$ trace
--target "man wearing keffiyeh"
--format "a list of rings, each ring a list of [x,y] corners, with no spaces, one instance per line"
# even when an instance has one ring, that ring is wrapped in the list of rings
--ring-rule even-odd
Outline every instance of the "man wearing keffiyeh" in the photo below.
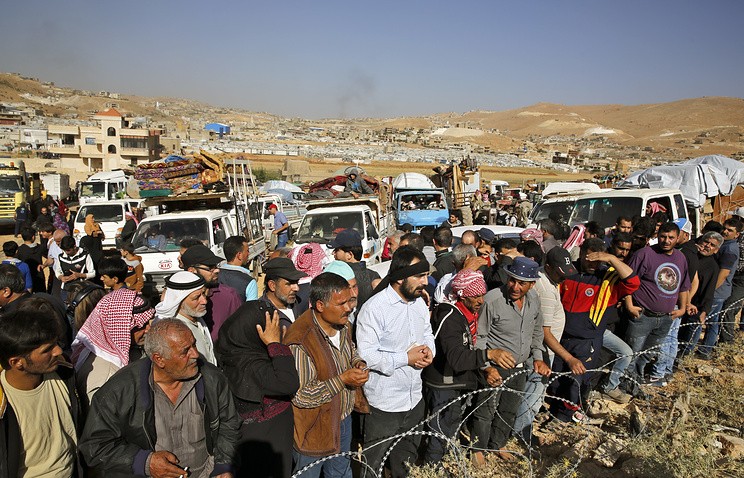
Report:
[[[128,364],[130,359],[130,347],[133,343],[141,345],[149,324],[155,313],[154,309],[135,291],[123,288],[111,292],[101,299],[77,335],[72,345],[73,351],[72,359],[76,370],[76,384],[83,403],[85,411],[96,391],[117,371]]]
[[[451,296],[453,303],[442,303],[433,311],[431,320],[436,344],[436,353],[432,365],[423,370],[423,380],[427,386],[424,390],[429,410],[436,411],[468,390],[474,390],[480,386],[497,386],[500,382],[479,383],[483,376],[479,373],[491,361],[498,362],[505,352],[497,349],[481,350],[475,349],[478,316],[487,290],[482,272],[464,269],[456,274],[451,282]],[[458,426],[462,421],[460,405],[448,407],[428,423],[429,428],[434,432],[450,437],[456,436]],[[441,461],[446,447],[442,440],[431,438],[424,458],[430,463],[437,463]]]

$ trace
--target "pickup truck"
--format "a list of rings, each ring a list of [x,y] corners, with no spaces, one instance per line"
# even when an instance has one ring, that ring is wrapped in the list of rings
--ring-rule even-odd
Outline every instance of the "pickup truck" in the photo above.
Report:
[[[424,226],[438,227],[450,217],[444,190],[435,186],[432,181],[422,174],[406,172],[399,175],[392,181],[394,202],[396,213],[396,222],[398,227],[404,224],[411,224],[417,233]]]
[[[349,228],[355,229],[362,237],[363,259],[370,265],[379,262],[382,251],[383,240],[392,231],[393,225],[391,214],[382,210],[379,199],[375,196],[361,196],[357,198],[338,198],[308,201],[306,206],[308,211],[302,220],[294,236],[294,242],[299,245],[314,242],[327,245],[332,241],[341,230]],[[327,251],[328,257],[332,255],[333,250],[329,247]]]

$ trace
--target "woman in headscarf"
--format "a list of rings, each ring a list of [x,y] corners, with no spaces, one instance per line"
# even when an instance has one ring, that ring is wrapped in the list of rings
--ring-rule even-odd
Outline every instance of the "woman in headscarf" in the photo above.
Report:
[[[130,362],[132,351],[142,345],[150,322],[154,315],[154,311],[144,299],[134,291],[123,288],[111,292],[102,298],[78,333],[72,346],[73,352],[72,358],[76,372],[76,383],[80,397],[82,398],[83,410],[87,410],[93,396],[102,385],[115,373]]]
[[[57,229],[63,230],[69,235],[70,233],[70,228],[68,223],[63,213],[63,210],[59,208],[55,208],[53,211],[52,223],[56,230]]]

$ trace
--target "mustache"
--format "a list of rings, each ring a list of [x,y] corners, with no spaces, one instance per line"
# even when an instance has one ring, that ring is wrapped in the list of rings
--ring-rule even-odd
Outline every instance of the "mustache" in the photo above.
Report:
[[[65,358],[61,357],[56,360],[56,365],[71,369],[75,368],[74,367],[72,363],[68,362]]]

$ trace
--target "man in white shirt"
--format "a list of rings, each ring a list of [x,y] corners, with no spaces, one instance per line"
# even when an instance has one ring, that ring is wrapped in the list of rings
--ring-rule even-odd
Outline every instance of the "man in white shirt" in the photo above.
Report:
[[[398,248],[393,256],[389,274],[378,287],[377,292],[362,306],[357,319],[357,346],[360,357],[366,361],[371,373],[364,388],[370,407],[370,412],[365,421],[364,444],[367,463],[376,473],[382,466],[381,460],[394,441],[389,438],[410,430],[424,419],[425,413],[422,391],[421,369],[431,364],[434,356],[434,340],[429,319],[429,310],[422,296],[428,281],[429,265],[422,252],[409,246]],[[411,435],[403,438],[389,454],[391,474],[394,478],[407,476],[408,472],[405,463],[415,461],[421,435]]]

